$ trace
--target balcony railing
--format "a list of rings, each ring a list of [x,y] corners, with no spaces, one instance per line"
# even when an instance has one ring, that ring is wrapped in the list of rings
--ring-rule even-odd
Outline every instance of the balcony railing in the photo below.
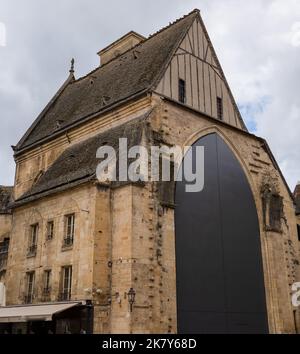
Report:
[[[37,249],[37,245],[32,245],[28,247],[27,254],[28,257],[32,257],[36,255]]]
[[[24,296],[24,303],[27,304],[31,304],[33,302],[34,296],[33,294],[29,295],[28,294]]]
[[[44,288],[43,291],[42,296],[42,300],[43,302],[47,302],[51,300],[51,288]]]
[[[73,246],[73,238],[71,237],[66,237],[65,239],[64,237],[63,243],[63,247],[65,248]]]
[[[71,292],[70,290],[66,290],[62,292],[59,295],[59,301],[69,301],[71,298]]]

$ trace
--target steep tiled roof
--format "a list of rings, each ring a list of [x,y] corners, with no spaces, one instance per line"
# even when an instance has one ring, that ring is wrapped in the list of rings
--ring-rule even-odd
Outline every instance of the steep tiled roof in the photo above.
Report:
[[[113,147],[118,153],[119,142],[119,138],[128,138],[128,149],[133,146],[140,145],[142,134],[145,121],[151,112],[149,112],[129,122],[112,129],[72,146],[63,152],[62,154],[44,174],[39,179],[33,187],[15,202],[13,206],[18,206],[22,204],[73,187],[95,178],[97,165],[99,164],[100,160],[96,158],[96,153],[99,147],[106,145]]]
[[[73,124],[78,122],[109,107],[126,100],[140,93],[146,92],[154,87],[166,68],[173,54],[189,29],[197,15],[199,11],[195,10],[193,12],[153,35],[130,50],[113,60],[95,70],[86,76],[77,80],[70,80],[67,84],[51,104],[34,123],[23,139],[19,143],[16,148],[17,152],[36,143],[42,139],[67,128]]]
[[[300,182],[299,182],[296,187],[294,193],[295,200],[296,206],[296,215],[300,215]]]
[[[0,187],[0,214],[6,214],[10,213],[9,205],[12,200],[13,187],[1,186]]]

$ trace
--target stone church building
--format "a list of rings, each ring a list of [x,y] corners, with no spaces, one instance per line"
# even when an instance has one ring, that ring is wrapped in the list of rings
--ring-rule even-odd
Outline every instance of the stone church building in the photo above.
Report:
[[[86,76],[75,79],[73,62],[68,78],[31,126],[17,145],[13,147],[16,167],[14,188],[0,187],[0,312],[0,333],[296,333],[300,331],[298,309],[292,305],[292,285],[300,280],[299,265],[300,186],[292,194],[265,140],[249,133],[239,111],[198,10],[194,11],[147,38],[132,31],[99,52],[101,65]],[[185,188],[189,181],[112,182],[108,183],[98,182],[96,171],[99,160],[95,155],[100,146],[118,147],[119,138],[128,138],[128,148],[143,144],[148,150],[152,146],[204,146],[204,164],[205,186],[200,193],[187,193]]]

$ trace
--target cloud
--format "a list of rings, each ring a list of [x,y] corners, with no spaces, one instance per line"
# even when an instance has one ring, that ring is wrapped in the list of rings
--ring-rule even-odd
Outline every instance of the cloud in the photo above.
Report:
[[[6,26],[6,47],[0,46],[0,184],[12,184],[14,177],[14,163],[10,145],[15,144],[67,77],[71,58],[76,57],[76,77],[84,75],[98,65],[97,51],[104,47],[130,30],[135,30],[144,35],[149,35],[170,22],[195,8],[200,8],[220,60],[243,115],[250,130],[267,139],[291,187],[300,179],[300,110],[299,91],[300,63],[299,59],[300,43],[300,0],[253,0],[248,2],[240,0],[172,0],[155,0],[150,2],[145,0],[128,0],[123,3],[118,0],[105,1],[93,0],[62,0],[54,3],[37,0],[18,1],[14,0],[0,0],[0,22]]]
[[[241,0],[231,0],[218,3],[218,10],[213,12],[213,2],[208,13],[208,26],[228,78],[240,108],[249,128],[256,134],[267,139],[276,158],[292,190],[300,177],[300,111],[299,88],[300,64],[299,58],[300,50],[300,2],[296,0],[256,0],[249,2],[244,2],[241,8]],[[213,23],[219,23],[227,28],[221,32]]]
[[[0,46],[6,46],[6,28],[4,24],[0,22]]]

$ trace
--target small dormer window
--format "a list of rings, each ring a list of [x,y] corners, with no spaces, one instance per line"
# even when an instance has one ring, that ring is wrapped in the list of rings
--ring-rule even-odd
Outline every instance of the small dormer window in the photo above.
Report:
[[[184,105],[186,102],[186,84],[185,80],[181,79],[179,79],[179,102],[183,103]]]

